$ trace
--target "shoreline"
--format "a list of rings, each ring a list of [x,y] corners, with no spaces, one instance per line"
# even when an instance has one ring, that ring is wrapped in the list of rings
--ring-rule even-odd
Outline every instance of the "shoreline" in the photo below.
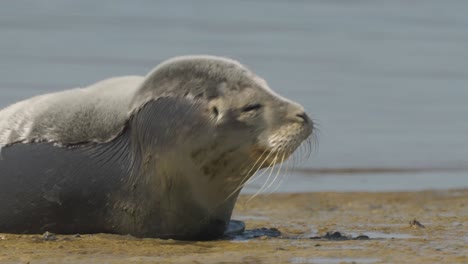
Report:
[[[452,171],[443,173],[439,172],[433,172],[415,173],[411,172],[405,173],[360,173],[346,174],[342,173],[334,174],[315,174],[292,172],[277,181],[281,183],[279,187],[276,183],[271,185],[271,189],[266,191],[275,190],[275,193],[336,192],[399,192],[403,191],[408,192],[414,192],[430,190],[437,190],[468,189],[467,171],[459,171]],[[247,194],[256,193],[265,181],[265,177],[249,185],[244,188],[243,194]]]

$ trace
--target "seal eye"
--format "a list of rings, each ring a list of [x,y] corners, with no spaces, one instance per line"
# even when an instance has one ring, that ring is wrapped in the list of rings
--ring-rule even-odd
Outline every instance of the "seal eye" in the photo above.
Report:
[[[248,105],[242,108],[242,112],[248,112],[257,110],[263,107],[262,106],[261,104],[251,104],[253,105]]]

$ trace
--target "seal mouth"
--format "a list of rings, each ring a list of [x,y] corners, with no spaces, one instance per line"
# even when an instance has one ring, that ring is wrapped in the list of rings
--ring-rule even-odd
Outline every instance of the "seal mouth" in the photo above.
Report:
[[[279,164],[287,159],[291,154],[289,151],[278,149],[271,149],[263,147],[257,146],[251,149],[249,154],[250,154],[251,159],[255,161],[259,168],[264,168],[273,166],[277,164]]]
[[[270,137],[267,144],[263,144],[259,142],[250,148],[249,153],[250,157],[260,169],[261,168],[271,167],[277,164],[280,164],[284,162],[300,147],[302,143],[306,142],[310,145],[309,139],[312,132],[312,128],[303,126],[296,133],[292,133],[288,131],[290,127],[282,130],[278,132],[274,135]]]

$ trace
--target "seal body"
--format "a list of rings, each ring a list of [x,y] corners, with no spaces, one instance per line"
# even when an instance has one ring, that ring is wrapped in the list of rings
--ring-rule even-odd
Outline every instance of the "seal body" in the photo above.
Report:
[[[163,63],[145,77],[131,76],[110,79],[83,89],[77,89],[36,97],[13,105],[0,112],[0,232],[23,233],[39,233],[47,231],[66,234],[106,232],[138,236],[195,240],[220,238],[227,228],[239,192],[246,180],[257,170],[277,163],[278,157],[286,158],[312,133],[313,125],[301,106],[272,92],[265,82],[239,63],[228,59],[209,56],[192,56],[172,59]]]

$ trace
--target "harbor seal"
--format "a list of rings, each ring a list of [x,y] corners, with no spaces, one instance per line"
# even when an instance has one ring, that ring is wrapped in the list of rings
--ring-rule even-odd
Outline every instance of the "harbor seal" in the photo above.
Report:
[[[0,232],[32,234],[48,231],[65,234],[84,233],[103,233],[129,234],[138,237],[170,238],[184,240],[203,240],[220,238],[227,229],[236,200],[243,184],[258,169],[274,165],[278,157],[287,158],[313,131],[313,123],[302,106],[273,92],[265,81],[237,61],[213,56],[184,56],[167,60],[159,65],[145,77],[135,76],[118,77],[99,82],[86,88],[80,88],[35,97],[12,105],[0,111]]]

